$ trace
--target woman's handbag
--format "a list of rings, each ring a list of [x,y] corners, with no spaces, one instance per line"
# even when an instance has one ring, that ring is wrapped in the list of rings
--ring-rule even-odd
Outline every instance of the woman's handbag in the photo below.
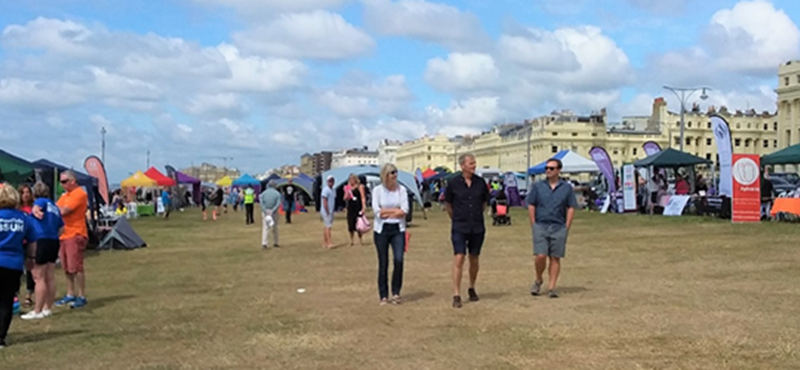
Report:
[[[371,227],[371,225],[366,215],[362,213],[357,220],[356,224],[356,228],[359,233],[364,234],[370,231]]]

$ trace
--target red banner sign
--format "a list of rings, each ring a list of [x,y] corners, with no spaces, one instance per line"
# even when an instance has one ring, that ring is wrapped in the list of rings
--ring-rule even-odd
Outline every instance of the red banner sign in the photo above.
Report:
[[[733,154],[732,159],[732,177],[733,187],[732,210],[732,222],[760,222],[760,212],[761,208],[760,199],[760,159],[758,155],[752,154]]]

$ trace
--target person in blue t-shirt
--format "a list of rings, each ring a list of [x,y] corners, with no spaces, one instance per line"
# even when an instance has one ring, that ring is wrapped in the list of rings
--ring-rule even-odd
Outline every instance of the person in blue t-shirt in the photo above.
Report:
[[[35,198],[34,209],[40,210],[43,215],[41,219],[32,217],[37,239],[37,246],[35,250],[34,259],[33,277],[35,282],[35,310],[21,316],[22,320],[29,320],[42,319],[51,315],[54,304],[56,291],[55,280],[55,263],[59,255],[60,242],[59,237],[63,230],[64,224],[59,207],[49,198],[50,190],[48,186],[40,182],[33,186],[33,194]]]
[[[20,200],[19,193],[11,186],[7,184],[0,184],[0,348],[6,347],[6,339],[13,315],[14,296],[20,283],[20,278],[23,271],[26,253],[31,256],[36,247],[37,237],[32,218],[16,208]],[[23,240],[28,242],[28,251],[23,246]]]
[[[171,209],[172,202],[171,201],[171,196],[170,191],[169,189],[165,187],[162,191],[161,196],[162,203],[164,210],[164,219],[168,219]]]

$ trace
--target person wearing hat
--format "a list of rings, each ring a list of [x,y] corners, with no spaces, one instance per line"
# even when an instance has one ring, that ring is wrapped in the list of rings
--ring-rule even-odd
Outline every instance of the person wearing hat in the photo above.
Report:
[[[327,176],[325,187],[324,187],[321,194],[322,206],[320,209],[320,213],[324,224],[323,241],[323,248],[329,249],[333,247],[331,230],[334,217],[335,203],[335,193],[333,189],[335,182],[334,176]]]

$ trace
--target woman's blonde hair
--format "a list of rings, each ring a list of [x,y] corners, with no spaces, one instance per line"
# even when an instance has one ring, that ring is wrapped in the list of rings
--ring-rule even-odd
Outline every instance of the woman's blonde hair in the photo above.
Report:
[[[390,172],[394,171],[398,171],[395,165],[390,163],[386,163],[381,169],[380,174],[381,183],[385,185]]]
[[[6,184],[0,184],[0,209],[16,209],[19,205],[20,201],[20,197],[18,192],[13,186]]]
[[[357,175],[353,173],[354,174],[350,174],[348,179],[348,183],[354,183],[357,185],[361,184],[360,183],[360,181]]]

